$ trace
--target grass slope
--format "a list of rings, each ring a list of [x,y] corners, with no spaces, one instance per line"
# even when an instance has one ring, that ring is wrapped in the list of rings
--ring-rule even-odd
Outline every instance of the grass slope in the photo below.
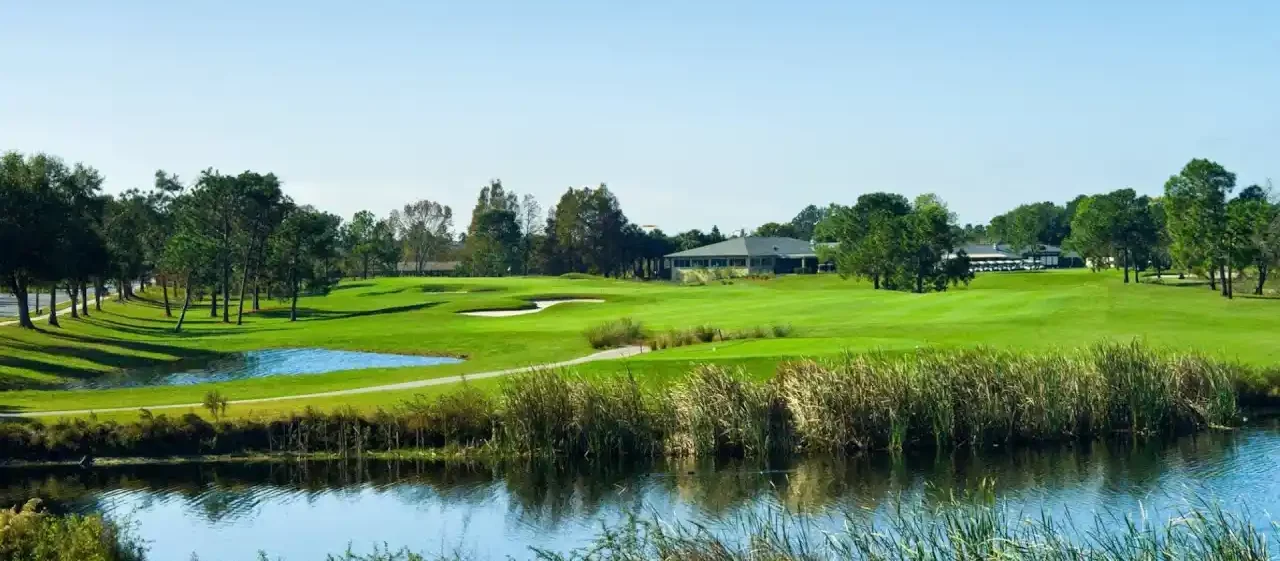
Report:
[[[713,362],[743,367],[757,375],[769,374],[780,361],[802,356],[824,356],[846,351],[985,346],[1028,350],[1077,347],[1103,339],[1142,339],[1154,346],[1196,351],[1253,364],[1273,364],[1280,358],[1280,301],[1247,298],[1225,301],[1206,288],[1122,284],[1117,274],[1076,271],[981,275],[970,288],[923,295],[869,290],[868,285],[831,276],[805,276],[697,287],[584,278],[425,279],[397,278],[346,282],[328,296],[302,299],[300,322],[290,323],[283,303],[245,317],[244,326],[222,324],[209,317],[207,304],[190,310],[184,334],[172,333],[173,322],[153,300],[109,305],[85,319],[60,318],[63,326],[32,332],[0,326],[0,390],[0,412],[140,406],[198,402],[214,386],[231,400],[311,393],[552,362],[584,356],[593,352],[582,334],[591,324],[631,316],[655,330],[710,324],[727,329],[784,323],[795,326],[792,338],[733,341],[664,350],[619,362],[587,364],[578,369],[588,375],[628,369],[647,383],[660,383],[698,363]],[[311,347],[467,357],[462,365],[350,371],[319,375],[246,380],[211,385],[90,391],[56,390],[63,381],[164,361],[271,347]],[[299,399],[232,409],[235,414],[289,410],[308,405],[370,407],[396,402],[413,394],[446,391],[443,386],[420,390],[378,393],[303,402]],[[526,307],[529,299],[572,296],[603,298],[605,304],[567,304],[534,314],[503,318],[461,317],[459,311]],[[491,389],[497,381],[483,380],[477,386]],[[154,288],[143,297],[159,297]]]

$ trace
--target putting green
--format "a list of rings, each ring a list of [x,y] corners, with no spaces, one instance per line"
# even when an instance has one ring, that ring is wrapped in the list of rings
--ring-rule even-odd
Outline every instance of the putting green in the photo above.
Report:
[[[1038,350],[1081,346],[1103,339],[1141,339],[1154,346],[1187,349],[1264,366],[1280,360],[1280,300],[1241,298],[1229,301],[1200,286],[1123,285],[1118,274],[1071,271],[983,274],[968,288],[926,295],[871,290],[866,284],[826,275],[696,286],[597,279],[529,278],[475,279],[394,278],[345,282],[329,295],[300,300],[301,321],[289,323],[287,304],[273,301],[261,312],[246,315],[242,326],[210,319],[207,303],[190,309],[183,334],[172,333],[175,318],[165,318],[154,287],[130,304],[104,303],[104,310],[79,321],[61,316],[62,327],[28,331],[0,326],[0,389],[0,413],[144,406],[199,402],[211,388],[234,400],[316,393],[563,361],[592,354],[582,331],[591,324],[631,316],[652,331],[708,324],[727,329],[790,323],[794,330],[792,337],[695,345],[578,367],[586,376],[627,369],[647,383],[660,384],[700,362],[726,363],[766,376],[783,359],[870,350],[898,351],[928,346],[978,346]],[[344,372],[302,377],[279,377],[194,386],[78,391],[53,390],[68,379],[95,376],[117,369],[247,350],[284,347],[309,347],[467,357],[465,364]],[[396,402],[417,393],[447,391],[445,385],[423,390],[275,402],[268,405],[232,409],[233,414],[286,411],[310,405],[372,407]],[[527,307],[532,299],[601,298],[605,303],[557,305],[535,314],[507,317],[467,317],[456,312]],[[496,379],[475,383],[496,388]]]

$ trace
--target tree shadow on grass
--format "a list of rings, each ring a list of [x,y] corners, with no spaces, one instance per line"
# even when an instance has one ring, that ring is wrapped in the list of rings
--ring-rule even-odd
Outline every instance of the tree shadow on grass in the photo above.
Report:
[[[246,326],[232,327],[223,327],[200,329],[198,325],[229,325],[210,321],[184,323],[183,332],[174,332],[173,325],[161,326],[141,326],[103,318],[90,318],[87,322],[110,330],[137,335],[156,337],[177,338],[212,337],[242,334],[250,331],[257,332],[277,331],[275,328],[255,328]]]
[[[339,284],[338,286],[330,288],[330,291],[335,291],[369,287],[375,284],[371,282],[355,282],[357,283],[345,284]]]
[[[44,373],[67,379],[92,379],[115,370],[149,367],[181,360],[211,360],[223,357],[224,353],[147,342],[88,336],[42,329],[43,333],[55,339],[91,346],[80,346],[53,344],[35,344],[7,337],[0,336],[6,347],[36,354],[75,358],[102,367],[92,368],[19,356],[0,355],[0,366]],[[0,378],[0,389],[33,389],[37,390],[64,389],[63,384],[26,379],[18,376]],[[132,353],[148,353],[167,357],[162,359]]]
[[[440,305],[442,302],[426,302],[416,304],[375,309],[371,310],[349,311],[327,310],[300,307],[297,309],[299,321],[326,321],[379,315],[417,311]],[[290,317],[290,311],[287,307],[260,311],[257,315],[265,318],[286,319]]]

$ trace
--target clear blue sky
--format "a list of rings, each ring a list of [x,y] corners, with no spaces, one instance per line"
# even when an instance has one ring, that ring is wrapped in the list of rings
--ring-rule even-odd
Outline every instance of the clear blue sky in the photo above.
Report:
[[[938,192],[964,222],[980,222],[1017,204],[1127,187],[1152,194],[1191,157],[1211,157],[1238,173],[1242,185],[1280,176],[1280,2],[1265,0],[1218,2],[966,2],[526,1],[286,2],[121,2],[6,2],[0,9],[0,149],[51,152],[102,169],[111,191],[148,186],[157,167],[191,178],[201,169],[275,171],[295,199],[347,216],[365,207],[382,215],[410,200],[428,198],[450,204],[464,227],[479,188],[495,176],[518,193],[533,193],[549,208],[566,186],[608,182],[632,220],[673,231],[716,224],[726,231],[789,218],[806,203],[853,202],[863,191]]]

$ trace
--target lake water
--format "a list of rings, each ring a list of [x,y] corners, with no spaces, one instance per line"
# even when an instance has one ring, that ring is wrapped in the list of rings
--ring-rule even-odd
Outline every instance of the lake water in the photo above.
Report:
[[[347,370],[425,366],[461,363],[458,358],[390,354],[320,349],[267,349],[220,356],[209,360],[182,360],[160,366],[125,370],[92,379],[68,382],[69,389],[97,389],[148,386],[176,386],[278,376],[310,375]]]
[[[152,559],[187,559],[194,550],[205,561],[254,559],[259,548],[287,560],[315,560],[352,546],[358,552],[384,542],[433,554],[457,550],[488,559],[528,558],[530,546],[562,551],[587,545],[603,525],[617,525],[628,513],[657,514],[668,520],[696,521],[730,532],[743,515],[785,512],[838,531],[846,511],[881,517],[896,500],[927,506],[992,479],[999,500],[1030,515],[1045,509],[1062,515],[1069,508],[1077,520],[1091,521],[1094,512],[1130,514],[1161,520],[1203,500],[1215,501],[1266,526],[1273,510],[1280,507],[1280,429],[1273,424],[1228,432],[1210,433],[1162,445],[1071,447],[997,454],[891,458],[886,456],[846,459],[803,459],[766,466],[749,462],[664,464],[636,470],[591,471],[586,469],[462,466],[398,462],[335,462],[296,464],[232,464],[0,470],[0,502],[9,503],[31,496],[47,497],[59,509],[102,512],[132,520],[150,545]]]

